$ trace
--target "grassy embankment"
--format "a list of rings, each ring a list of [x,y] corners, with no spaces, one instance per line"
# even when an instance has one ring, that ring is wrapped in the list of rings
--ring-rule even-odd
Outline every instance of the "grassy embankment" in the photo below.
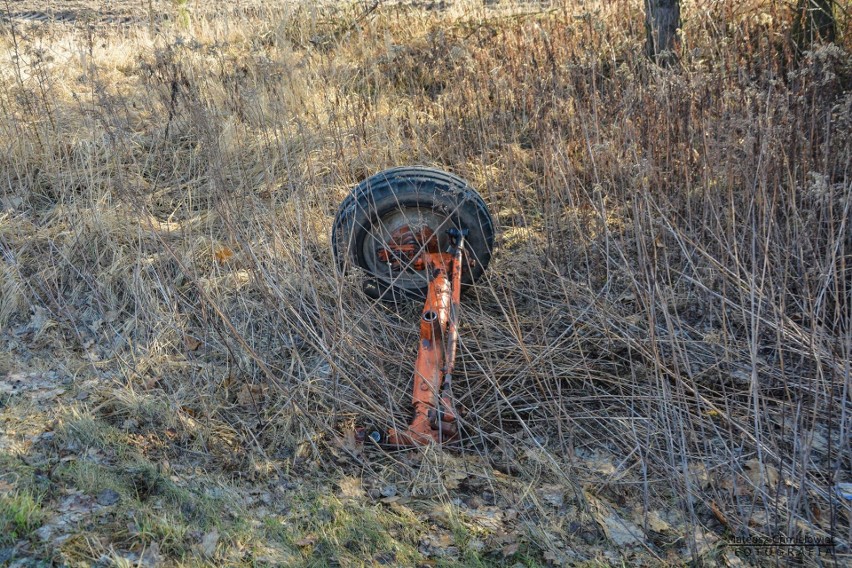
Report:
[[[682,65],[657,69],[643,57],[644,30],[639,2],[559,4],[556,8],[434,4],[326,7],[153,2],[139,20],[3,25],[0,42],[0,563],[27,557],[65,563],[260,565],[482,565],[739,563],[746,555],[724,544],[743,534],[832,535],[848,561],[852,513],[833,488],[849,479],[852,256],[850,153],[852,102],[848,38],[796,58],[791,46],[788,5],[776,2],[685,3]],[[374,305],[333,269],[328,235],[336,206],[356,182],[383,168],[405,164],[431,164],[460,174],[480,190],[499,222],[499,248],[484,280],[465,298],[457,394],[469,411],[463,453],[354,451],[343,431],[365,418],[385,425],[405,419],[419,308]]]

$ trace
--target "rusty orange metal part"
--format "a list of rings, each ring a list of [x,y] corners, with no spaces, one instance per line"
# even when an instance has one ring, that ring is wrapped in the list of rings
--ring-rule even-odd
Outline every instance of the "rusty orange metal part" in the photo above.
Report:
[[[465,233],[454,228],[446,232],[452,242],[448,252],[440,252],[437,237],[428,226],[415,231],[406,226],[394,231],[386,247],[377,251],[378,257],[395,269],[406,267],[428,271],[429,283],[426,299],[420,319],[420,341],[414,370],[412,399],[414,418],[406,430],[390,429],[384,441],[390,446],[412,446],[452,442],[459,439],[458,417],[452,397],[452,378],[458,342],[458,319],[460,306],[461,278]]]

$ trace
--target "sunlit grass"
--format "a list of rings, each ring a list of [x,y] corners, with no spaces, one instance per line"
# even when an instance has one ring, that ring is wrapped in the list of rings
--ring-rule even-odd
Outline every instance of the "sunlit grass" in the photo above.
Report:
[[[614,551],[604,518],[616,514],[643,532],[650,562],[677,563],[733,554],[712,538],[786,531],[846,538],[851,511],[831,489],[850,468],[847,386],[852,349],[850,301],[852,77],[848,37],[797,56],[785,4],[684,3],[684,46],[679,67],[659,69],[644,58],[641,2],[459,3],[205,3],[152,1],[131,25],[31,25],[18,18],[0,32],[0,379],[21,372],[21,385],[0,390],[4,545],[29,538],[34,553],[62,563],[134,563],[153,543],[169,562],[241,565],[414,564],[428,557],[446,565],[631,563]],[[456,395],[467,411],[461,453],[394,454],[348,448],[344,433],[357,423],[395,426],[407,419],[419,307],[374,304],[361,294],[357,276],[337,274],[328,239],[335,209],[353,185],[386,167],[426,164],[459,173],[480,191],[498,222],[498,248],[484,279],[464,297]],[[81,528],[60,547],[31,536],[40,525],[61,519],[63,498],[78,496],[102,523]],[[416,507],[382,502],[385,485],[441,508],[442,525]],[[512,539],[470,521],[478,506],[515,511],[499,521]],[[367,497],[344,499],[334,487],[343,475],[363,478]],[[446,472],[464,470],[463,482],[447,482]]]

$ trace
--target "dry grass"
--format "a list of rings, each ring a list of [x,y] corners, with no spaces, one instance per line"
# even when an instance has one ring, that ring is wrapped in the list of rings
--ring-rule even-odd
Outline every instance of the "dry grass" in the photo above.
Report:
[[[852,65],[847,44],[819,47],[796,60],[791,44],[787,3],[687,2],[682,66],[664,71],[644,60],[641,6],[636,3],[518,3],[511,8],[417,3],[253,5],[218,13],[216,4],[159,3],[139,22],[105,27],[83,22],[30,25],[17,18],[0,36],[0,338],[11,354],[0,370],[58,369],[89,396],[56,414],[58,439],[106,452],[120,494],[138,469],[160,463],[248,486],[353,474],[396,484],[408,496],[448,494],[442,475],[457,468],[500,488],[525,519],[527,548],[482,561],[558,562],[567,549],[592,562],[616,561],[584,552],[574,518],[596,517],[609,541],[617,542],[599,509],[609,507],[641,528],[643,544],[633,553],[651,562],[736,560],[724,539],[746,535],[833,535],[838,563],[849,558],[852,513],[834,485],[850,481],[852,297]],[[457,395],[468,410],[461,456],[353,453],[339,434],[364,419],[387,426],[406,421],[418,307],[374,305],[333,268],[328,236],[336,206],[355,183],[385,167],[421,163],[454,171],[480,190],[499,222],[500,246],[486,276],[464,300]],[[551,513],[534,491],[512,497],[494,467],[528,487],[562,487],[571,504]],[[185,563],[198,552],[189,534],[163,536],[153,528],[142,541],[158,543],[162,557]],[[91,539],[54,552],[69,562],[117,554],[118,546]],[[157,492],[179,502],[184,494],[161,483]],[[280,545],[308,563],[293,539]],[[405,548],[400,557],[415,563],[418,552]],[[74,471],[62,482],[81,487]]]

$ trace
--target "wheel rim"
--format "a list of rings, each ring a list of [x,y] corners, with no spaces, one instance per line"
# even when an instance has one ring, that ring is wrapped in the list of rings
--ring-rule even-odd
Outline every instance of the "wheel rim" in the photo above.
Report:
[[[405,266],[398,270],[393,270],[390,265],[381,261],[377,255],[377,250],[385,247],[394,231],[407,225],[414,230],[427,226],[438,235],[440,247],[444,250],[446,241],[445,231],[453,225],[452,220],[445,215],[438,214],[429,207],[401,205],[385,214],[371,225],[364,240],[360,251],[367,270],[375,276],[383,280],[389,285],[411,291],[419,290],[428,285],[428,277],[425,270],[415,270],[410,266]]]

